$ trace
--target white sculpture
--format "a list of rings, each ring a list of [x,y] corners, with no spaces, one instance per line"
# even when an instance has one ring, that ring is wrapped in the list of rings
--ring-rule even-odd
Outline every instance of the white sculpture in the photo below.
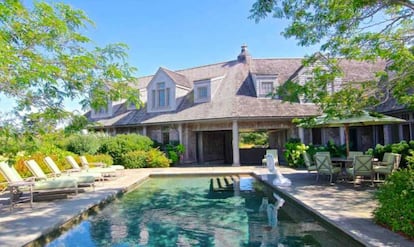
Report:
[[[278,221],[278,210],[284,205],[285,201],[284,199],[279,196],[275,193],[273,193],[273,195],[277,201],[273,206],[273,204],[269,204],[267,205],[267,209],[268,223],[271,228],[277,227]],[[267,201],[267,198],[266,199]]]
[[[276,177],[273,181],[273,184],[277,186],[283,187],[287,187],[291,185],[291,180],[287,178],[286,178],[281,174],[279,170],[276,169],[274,158],[272,154],[267,154],[266,157],[267,167],[269,171],[270,172],[276,175]]]

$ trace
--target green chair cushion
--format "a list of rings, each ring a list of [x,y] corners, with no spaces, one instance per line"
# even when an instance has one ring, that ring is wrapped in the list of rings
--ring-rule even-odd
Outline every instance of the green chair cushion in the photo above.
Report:
[[[339,167],[332,167],[331,172],[330,171],[326,169],[327,170],[323,169],[319,169],[318,173],[329,175],[332,173],[332,174],[336,174],[340,172],[341,172],[341,168]]]
[[[123,170],[126,168],[124,166],[120,165],[112,165],[107,168],[114,168],[116,170]]]
[[[372,172],[370,171],[358,171],[358,175],[356,176],[371,176],[372,174]],[[350,168],[346,168],[346,172],[348,176],[353,176],[354,172],[354,168],[352,167]]]
[[[78,183],[94,183],[96,179],[97,178],[93,175],[85,174],[74,174],[72,175],[66,176],[63,178],[74,178],[76,179]],[[96,174],[97,176],[99,175],[100,177],[100,174]]]
[[[61,189],[65,189],[76,188],[77,186],[77,180],[72,178],[56,178],[58,179],[53,179],[36,182],[33,188],[35,190],[46,190]]]
[[[392,167],[390,166],[374,166],[373,170],[374,170],[375,173],[388,174],[390,174],[392,171]]]

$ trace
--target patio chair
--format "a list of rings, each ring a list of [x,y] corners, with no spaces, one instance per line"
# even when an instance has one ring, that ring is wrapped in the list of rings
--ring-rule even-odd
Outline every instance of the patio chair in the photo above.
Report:
[[[33,202],[33,198],[34,194],[41,194],[45,193],[53,195],[61,195],[62,193],[67,194],[75,192],[76,195],[78,192],[78,183],[74,180],[47,180],[35,181],[33,177],[25,180],[23,179],[13,166],[11,166],[5,162],[0,162],[0,171],[1,173],[7,181],[10,194],[10,209],[12,210],[16,203],[21,202],[20,197],[20,189],[25,190],[29,189],[29,198],[24,201],[29,201],[32,208]]]
[[[328,155],[330,158],[330,152],[328,151],[319,151],[315,153],[317,154],[315,155]]]
[[[278,152],[278,150],[276,149],[267,149],[263,159],[262,160],[262,166],[266,166],[267,164],[266,156],[267,154],[271,154],[272,155],[274,159],[275,165],[279,165]]]
[[[351,168],[346,168],[346,170],[347,176],[352,177],[354,182],[354,186],[355,188],[356,184],[357,177],[370,177],[372,187],[374,184],[374,173],[373,169],[372,156],[370,155],[356,155],[355,157],[354,155],[354,160]]]
[[[349,151],[347,158],[347,159],[352,160],[353,160],[355,156],[360,155],[364,155],[362,151]]]
[[[304,159],[305,164],[309,174],[312,171],[317,171],[317,168],[314,162],[311,158],[311,157],[308,152],[303,152],[302,155]]]
[[[124,170],[125,168],[124,166],[120,165],[111,165],[109,166],[103,162],[88,162],[88,161],[85,156],[80,156],[80,161],[82,165],[82,166],[86,167],[90,167],[92,165],[97,167],[106,168],[111,168],[117,170]]]
[[[384,175],[384,180],[397,168],[398,168],[400,160],[401,160],[401,156],[399,153],[398,155],[393,153],[385,152],[382,161],[377,162],[373,167],[374,174],[376,174],[378,182],[380,179],[380,175]],[[399,160],[397,162],[396,158],[397,159]]]
[[[74,170],[81,171],[85,171],[95,173],[99,173],[104,177],[115,177],[116,175],[116,170],[111,168],[105,168],[93,167],[95,168],[84,167],[84,169],[81,168],[77,162],[71,155],[65,157],[67,162],[71,165]]]
[[[66,170],[64,174],[62,172],[52,158],[48,156],[47,155],[44,159],[45,163],[52,172],[55,177],[67,176],[82,177],[88,177],[93,176],[95,181],[102,181],[105,179],[104,178],[101,173],[96,173],[92,172],[82,171],[72,169]]]
[[[51,178],[47,177],[47,176],[36,161],[34,160],[28,160],[23,162],[25,163],[25,164],[31,172],[35,177],[35,179],[40,180],[48,180],[61,179],[74,180],[78,183],[78,187],[83,186],[88,186],[93,188],[94,190],[95,186],[95,177],[91,175],[77,176],[55,176]]]
[[[393,153],[395,157],[394,166],[393,172],[394,171],[395,171],[399,169],[399,166],[401,161],[401,157],[402,155],[397,153]]]
[[[330,182],[332,185],[333,181],[333,176],[337,176],[341,172],[341,168],[333,166],[330,157],[330,155],[324,154],[315,154],[314,157],[315,162],[317,169],[317,176],[316,181],[318,181],[319,177],[319,175],[329,175],[330,177]]]

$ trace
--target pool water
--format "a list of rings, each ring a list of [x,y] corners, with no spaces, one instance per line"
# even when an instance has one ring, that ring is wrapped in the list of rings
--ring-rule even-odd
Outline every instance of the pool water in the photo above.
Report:
[[[273,208],[278,205],[277,196],[270,188],[250,177],[236,177],[194,177],[150,178],[133,191],[110,203],[97,214],[89,217],[48,244],[49,247],[72,246],[199,246],[306,246],[343,246],[343,239],[338,238],[338,234],[329,231],[308,214],[290,203],[286,203],[278,210]],[[267,201],[270,206],[262,204]]]

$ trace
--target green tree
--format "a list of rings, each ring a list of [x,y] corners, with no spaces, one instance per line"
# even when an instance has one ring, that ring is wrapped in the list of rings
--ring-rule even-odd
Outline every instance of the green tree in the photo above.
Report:
[[[108,45],[104,47],[94,47],[94,42],[81,33],[87,28],[94,24],[82,10],[73,9],[69,5],[62,3],[48,3],[36,0],[31,7],[25,6],[21,0],[5,0],[0,2],[0,79],[1,83],[0,92],[7,97],[14,99],[17,103],[15,111],[19,117],[26,116],[32,126],[37,122],[54,122],[49,120],[67,117],[63,104],[64,99],[78,100],[84,108],[91,107],[95,109],[106,107],[109,100],[127,99],[136,105],[140,105],[139,92],[131,87],[132,75],[136,69],[127,64],[127,46],[121,43]]]
[[[78,133],[82,130],[87,128],[90,124],[88,120],[85,116],[81,115],[72,115],[74,116],[70,119],[68,120],[70,121],[69,125],[64,128],[64,130],[65,134],[69,134]]]
[[[252,19],[258,21],[270,15],[276,18],[287,19],[291,21],[282,34],[288,38],[296,38],[300,46],[320,45],[320,50],[323,54],[330,71],[324,70],[317,66],[315,70],[316,76],[304,85],[296,87],[290,86],[282,92],[287,98],[296,98],[301,95],[320,105],[323,111],[329,115],[340,116],[357,114],[362,109],[386,101],[391,95],[400,103],[414,108],[413,84],[414,74],[414,55],[411,47],[414,40],[414,2],[408,1],[324,0],[257,0],[250,11]],[[382,71],[377,74],[379,80],[375,82],[361,82],[357,84],[350,84],[337,93],[331,94],[325,90],[328,83],[332,83],[333,79],[342,74],[334,57],[340,57],[362,61],[374,62],[380,59],[388,61],[386,71]],[[319,54],[308,58],[305,63],[314,63]]]

